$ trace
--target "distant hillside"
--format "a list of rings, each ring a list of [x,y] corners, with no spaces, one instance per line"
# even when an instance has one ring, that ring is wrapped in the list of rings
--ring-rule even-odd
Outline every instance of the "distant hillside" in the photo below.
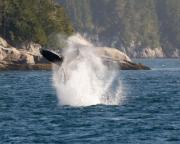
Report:
[[[19,44],[25,41],[33,41],[39,43],[43,45],[47,44],[48,40],[48,37],[53,33],[63,33],[67,35],[70,35],[73,31],[72,25],[71,24],[66,14],[65,13],[64,8],[56,3],[55,0],[0,0],[0,36],[4,38],[9,42],[14,45]]]
[[[95,39],[99,39],[99,41],[103,43],[103,45],[119,48],[128,54],[133,57],[179,57],[180,55],[180,0],[57,0],[64,5],[72,20],[77,31],[84,33],[85,32],[87,33]]]

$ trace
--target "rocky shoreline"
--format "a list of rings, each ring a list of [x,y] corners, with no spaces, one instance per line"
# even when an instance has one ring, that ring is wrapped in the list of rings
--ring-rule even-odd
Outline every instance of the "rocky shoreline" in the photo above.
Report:
[[[28,64],[6,64],[4,65],[0,64],[0,71],[16,70],[51,70],[52,68],[51,64],[32,64],[34,65]]]
[[[47,70],[51,70],[52,68],[51,63],[50,63],[41,56],[40,52],[41,46],[38,44],[31,42],[22,44],[21,48],[16,48],[9,45],[5,40],[0,37],[0,70]],[[114,48],[109,48],[104,47],[100,48],[97,48],[97,54],[101,57],[102,57],[104,63],[110,66],[113,62],[114,63],[118,64],[119,69],[124,70],[149,70],[150,68],[142,64],[137,64],[131,61],[131,60],[127,55],[120,51]]]

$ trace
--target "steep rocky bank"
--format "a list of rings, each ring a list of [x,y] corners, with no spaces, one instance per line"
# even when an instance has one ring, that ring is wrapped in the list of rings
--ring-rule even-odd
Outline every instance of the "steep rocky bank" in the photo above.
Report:
[[[96,42],[100,42],[102,46],[114,47],[118,48],[132,58],[162,58],[175,58],[180,57],[180,0],[97,0],[58,0],[60,4],[63,4],[73,23],[75,30],[83,34],[85,33],[89,37]]]
[[[41,47],[40,45],[32,42],[28,43],[25,43],[21,45],[21,48],[17,48],[13,47],[7,43],[4,39],[0,37],[0,70],[34,70],[39,69],[39,70],[43,69],[47,70],[51,69],[51,65],[40,55],[39,50]]]
[[[20,47],[22,48],[16,48],[9,45],[4,39],[0,38],[0,70],[51,70],[51,64],[41,56],[40,52],[41,46],[38,44],[31,42],[27,42],[23,44]],[[114,48],[101,47],[97,47],[96,52],[96,54],[102,58],[104,63],[108,65],[110,65],[114,63],[118,64],[119,68],[119,69],[126,70],[135,70],[144,69],[148,71],[149,67],[139,64],[133,63],[129,57],[127,55],[120,51]]]
[[[118,65],[118,68],[122,70],[149,70],[150,68],[142,64],[137,64],[135,63],[124,53],[115,48],[103,47],[97,47],[96,51],[97,55],[101,57],[103,61],[106,65],[111,67],[114,64]]]

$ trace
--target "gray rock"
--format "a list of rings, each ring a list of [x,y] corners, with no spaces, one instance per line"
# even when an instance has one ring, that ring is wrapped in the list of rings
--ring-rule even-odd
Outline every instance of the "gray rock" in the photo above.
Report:
[[[48,61],[44,59],[41,55],[39,51],[41,47],[40,45],[32,42],[28,43],[24,43],[21,47],[21,49],[18,49],[11,46],[7,43],[4,39],[0,38],[0,69],[26,69],[43,69],[50,70],[51,68]],[[137,64],[133,63],[131,59],[124,53],[118,50],[119,49],[104,47],[97,47],[95,50],[95,54],[96,54],[103,59],[103,61],[106,65],[110,66],[115,63],[116,64],[118,64],[119,68],[124,70],[133,69],[131,70],[145,69],[149,69],[149,68],[141,64]]]
[[[150,68],[142,64],[137,64],[133,62],[132,61],[127,55],[119,50],[114,48],[102,47],[98,47],[96,50],[96,54],[98,54],[98,56],[102,58],[103,62],[109,67],[112,68],[113,65],[117,65],[119,69],[124,70],[149,70]]]
[[[5,48],[9,47],[9,45],[6,40],[4,40],[1,36],[0,39],[0,46],[4,47]]]

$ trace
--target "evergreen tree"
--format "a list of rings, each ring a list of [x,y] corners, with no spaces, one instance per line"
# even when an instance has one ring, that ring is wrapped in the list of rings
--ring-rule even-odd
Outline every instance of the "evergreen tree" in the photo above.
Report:
[[[167,54],[172,51],[176,48],[180,48],[180,0],[58,0],[65,5],[66,9],[71,17],[75,27],[76,31],[84,32],[90,34],[99,36],[99,40],[107,46],[122,47],[130,47],[132,42],[134,42],[136,49],[141,50],[141,48],[149,47],[151,48],[162,47]]]
[[[22,0],[3,0],[3,2],[0,6],[2,11],[0,18],[1,22],[0,27],[0,35],[6,39],[11,43],[13,44],[17,44],[21,43],[25,41],[32,41],[37,42],[43,45],[47,44],[48,38],[48,36],[52,33],[61,33],[65,34],[70,35],[73,31],[72,25],[70,23],[69,19],[68,19],[62,6],[56,4],[54,0],[30,0],[26,1]]]

